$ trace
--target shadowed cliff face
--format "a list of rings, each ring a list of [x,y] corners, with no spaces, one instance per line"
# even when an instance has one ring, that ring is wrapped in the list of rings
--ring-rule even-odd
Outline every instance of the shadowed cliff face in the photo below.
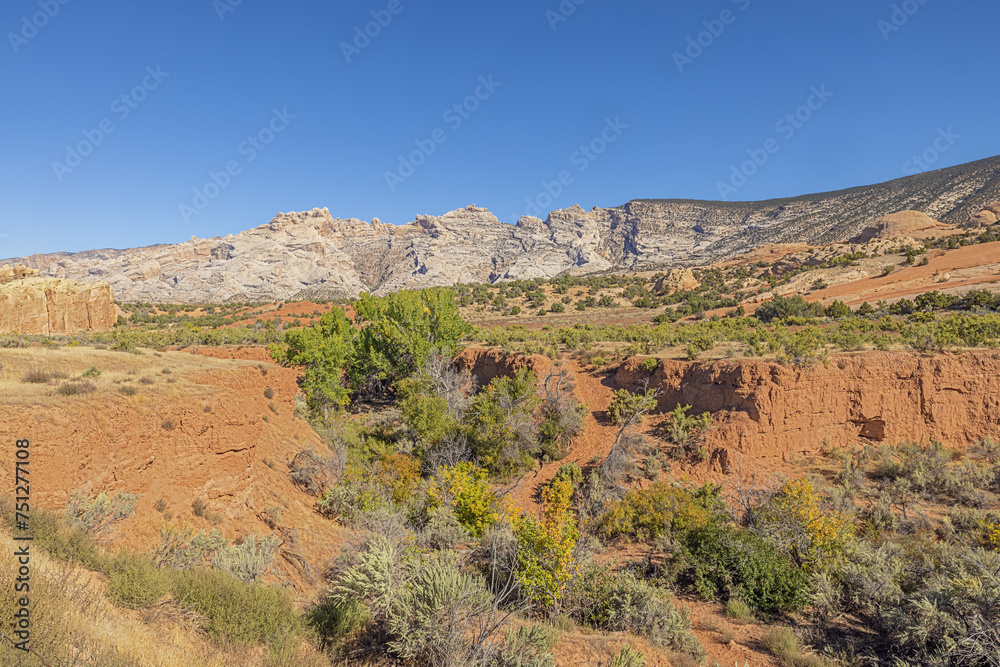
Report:
[[[907,352],[871,352],[834,357],[805,371],[765,361],[746,360],[708,363],[665,360],[652,377],[641,369],[638,359],[622,364],[614,378],[616,385],[636,390],[648,379],[650,387],[663,390],[658,407],[665,412],[680,404],[693,406],[691,413],[713,412],[717,426],[707,434],[706,444],[709,450],[726,449],[757,457],[787,457],[804,451],[816,452],[825,441],[836,447],[862,443],[938,440],[952,447],[962,448],[981,439],[998,435],[1000,419],[1000,353],[985,350],[929,357]]]
[[[132,249],[37,255],[12,260],[40,270],[43,276],[109,282],[120,301],[205,302],[353,297],[363,291],[379,293],[452,284],[552,277],[564,272],[583,274],[622,268],[637,269],[715,262],[766,244],[801,243],[821,244],[848,240],[889,213],[915,210],[949,225],[987,224],[994,215],[989,207],[1000,199],[1000,157],[880,184],[836,192],[760,202],[712,202],[677,200],[637,200],[615,208],[584,210],[578,206],[552,212],[545,221],[525,215],[514,226],[502,222],[486,210],[472,206],[439,216],[419,216],[414,222],[401,226],[332,217],[327,209],[277,215],[268,225],[225,237]]]

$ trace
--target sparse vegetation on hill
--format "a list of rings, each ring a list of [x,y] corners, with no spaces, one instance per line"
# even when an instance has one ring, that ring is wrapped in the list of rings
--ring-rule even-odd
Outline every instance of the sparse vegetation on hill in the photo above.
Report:
[[[316,583],[293,598],[271,584],[299,535],[281,519],[295,503],[271,496],[251,509],[269,529],[232,536],[222,499],[199,491],[182,506],[203,528],[170,523],[145,551],[114,553],[114,541],[103,540],[137,507],[133,496],[75,494],[65,516],[38,514],[34,539],[46,558],[90,569],[108,606],[101,618],[173,614],[199,629],[199,648],[225,664],[554,665],[566,644],[613,637],[600,660],[630,666],[657,660],[711,666],[733,642],[791,665],[985,665],[997,653],[1000,448],[986,440],[961,455],[939,443],[888,443],[839,451],[824,446],[825,459],[789,451],[773,477],[751,456],[716,448],[720,438],[740,436],[733,416],[690,409],[694,393],[666,399],[665,386],[678,369],[725,373],[748,356],[793,366],[755,365],[786,377],[804,377],[845,360],[836,353],[897,349],[928,355],[966,348],[1000,348],[1000,297],[983,282],[953,289],[920,263],[993,238],[988,230],[911,244],[815,249],[771,261],[696,269],[679,283],[667,274],[575,276],[363,297],[352,306],[279,304],[181,307],[137,303],[112,332],[69,337],[1,337],[0,380],[35,400],[82,408],[92,396],[148,406],[145,398],[185,392],[192,385],[165,347],[269,344],[272,359],[300,373],[298,397],[290,370],[246,363],[257,382],[247,393],[256,425],[275,432],[282,414],[307,418],[320,437],[257,465],[257,479],[284,479],[313,520],[343,536],[319,561],[296,565]],[[191,437],[190,417],[230,419],[234,410],[198,393],[180,414],[155,415],[150,422],[159,437]],[[923,269],[924,288],[869,303],[851,297],[841,272],[855,271],[871,290]],[[87,639],[102,664],[129,664],[120,646]],[[55,621],[38,635],[51,655],[62,660]],[[510,353],[465,352],[462,367],[453,359],[466,343]],[[152,507],[165,519],[179,504],[162,498]],[[50,367],[37,362],[41,353],[61,361]]]

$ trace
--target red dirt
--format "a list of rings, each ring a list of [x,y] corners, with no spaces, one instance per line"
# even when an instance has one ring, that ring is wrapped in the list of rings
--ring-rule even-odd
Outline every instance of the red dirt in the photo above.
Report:
[[[301,449],[310,447],[323,454],[327,448],[306,423],[293,416],[293,399],[298,391],[296,371],[269,363],[261,369],[251,362],[235,362],[229,369],[179,377],[195,386],[181,389],[178,383],[163,391],[142,391],[133,397],[119,396],[97,400],[82,397],[51,406],[0,405],[0,441],[11,443],[20,438],[31,441],[31,493],[34,504],[61,510],[73,488],[86,488],[92,493],[121,490],[142,494],[135,516],[123,522],[113,548],[145,550],[159,542],[159,530],[166,525],[190,525],[198,529],[220,528],[230,540],[251,533],[263,535],[274,531],[265,518],[267,507],[284,506],[280,523],[295,530],[281,529],[283,556],[276,561],[277,575],[303,592],[311,587],[341,537],[342,529],[313,512],[314,499],[289,482],[288,463]],[[197,498],[207,502],[208,511],[222,517],[218,525],[193,513],[192,504]],[[0,485],[13,490],[11,466],[0,467]],[[246,348],[226,352],[255,359],[266,350]],[[153,505],[162,498],[173,518],[168,520]],[[227,357],[226,353],[200,348],[198,354]],[[275,390],[272,400],[263,395],[268,386]]]
[[[308,326],[319,320],[320,316],[332,310],[335,306],[331,304],[322,304],[309,301],[299,301],[295,302],[286,302],[279,308],[277,303],[266,304],[262,306],[248,309],[247,313],[263,311],[262,314],[244,318],[226,327],[239,327],[253,325],[258,319],[265,320],[276,320],[286,325],[291,324],[295,319],[299,319],[303,326]],[[337,306],[344,308],[350,318],[354,317],[353,308],[349,306]],[[319,311],[320,315],[315,315],[315,311]]]
[[[610,451],[618,429],[609,423],[605,414],[618,384],[613,377],[585,371],[575,360],[567,360],[562,366],[572,373],[575,381],[575,397],[590,409],[585,416],[585,430],[572,444],[568,455],[562,460],[544,465],[517,480],[508,496],[525,512],[538,512],[541,489],[553,479],[560,466],[575,461],[582,467],[602,461]],[[772,658],[750,647],[757,645],[766,628],[756,625],[743,626],[726,619],[718,605],[685,598],[676,600],[677,605],[689,611],[697,635],[708,653],[708,665],[715,661],[722,665],[748,663],[757,666],[777,665]],[[607,664],[626,644],[645,653],[649,667],[671,665],[669,652],[650,645],[647,640],[615,633],[610,635],[578,629],[565,635],[555,648],[557,666],[565,666]],[[506,355],[500,351],[469,348],[459,358],[460,363],[471,370],[481,384],[486,384],[495,377],[510,374],[522,367],[528,367],[542,377],[551,367],[551,359],[541,356]],[[685,469],[702,481],[719,481],[727,476],[702,465],[696,472],[689,466],[675,466],[675,472],[684,474]],[[600,557],[620,560],[640,557],[651,550],[647,547],[635,546],[631,549],[614,548]],[[649,432],[665,419],[661,414],[647,418],[642,430]]]
[[[969,246],[947,251],[928,251],[929,263],[924,266],[911,266],[899,269],[886,276],[874,277],[834,286],[814,292],[806,298],[810,301],[844,300],[848,305],[858,305],[863,302],[873,302],[883,299],[888,301],[905,297],[911,297],[932,290],[949,290],[995,284],[1000,278],[1000,241]],[[946,273],[951,277],[947,282],[938,282]]]

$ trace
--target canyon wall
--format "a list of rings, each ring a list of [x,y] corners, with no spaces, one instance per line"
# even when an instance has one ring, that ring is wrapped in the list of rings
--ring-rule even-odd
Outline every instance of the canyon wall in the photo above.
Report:
[[[940,441],[959,450],[981,438],[1000,436],[1000,351],[973,351],[925,356],[907,352],[871,352],[836,356],[809,369],[798,369],[760,360],[693,362],[665,360],[652,376],[641,369],[638,358],[624,363],[613,377],[614,385],[637,391],[647,379],[650,387],[660,389],[659,409],[670,412],[677,404],[692,405],[691,413],[713,412],[716,424],[705,440],[709,450],[733,450],[756,457],[785,456],[817,451],[825,441],[834,446],[847,446],[859,442]]]
[[[39,277],[39,272],[22,266],[2,266],[0,270],[0,333],[34,334],[38,335],[71,334],[89,331],[107,330],[113,327],[117,319],[111,286],[102,282],[88,284],[74,281]]]

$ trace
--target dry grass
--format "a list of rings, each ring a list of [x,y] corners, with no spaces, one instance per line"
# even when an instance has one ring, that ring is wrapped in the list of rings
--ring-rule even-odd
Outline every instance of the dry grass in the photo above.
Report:
[[[151,627],[115,608],[104,596],[103,585],[98,576],[80,568],[73,568],[51,560],[36,550],[32,555],[32,647],[51,664],[74,664],[122,667],[136,665],[212,667],[234,664],[218,653],[196,634],[177,630],[176,624],[162,623],[157,627]],[[14,558],[0,559],[0,613],[8,619],[14,611]],[[0,663],[14,667],[38,665],[37,659],[2,646],[0,650]],[[6,534],[0,536],[0,548],[6,553],[13,553],[15,546]]]
[[[249,667],[326,667],[331,663],[308,646],[276,648],[269,657],[266,649],[232,649],[211,641],[202,630],[205,620],[168,599],[149,610],[129,612],[117,608],[106,598],[104,578],[83,568],[69,566],[49,558],[45,553],[34,549],[31,562],[31,646],[52,665],[73,665],[101,667],[223,667],[244,664]],[[14,579],[17,575],[14,558],[2,558],[0,562],[0,614],[10,619],[15,609]],[[39,663],[36,657],[11,649],[5,643],[0,649],[0,664],[9,667],[36,667]],[[0,551],[14,553],[14,543],[6,533],[0,532]]]
[[[179,379],[168,384],[141,385],[141,393],[152,393],[173,397],[199,394],[196,386],[184,379],[186,375],[222,370],[230,370],[236,365],[253,365],[249,362],[221,360],[180,352],[164,352],[155,358],[151,353],[139,355],[82,347],[45,348],[37,347],[0,349],[0,402],[10,404],[52,406],[85,399],[120,397],[122,382],[129,383],[154,375],[164,376],[163,370],[169,370],[170,380]],[[79,378],[92,367],[98,369],[101,374],[88,380],[96,386],[96,391],[84,397],[58,395],[56,382],[26,382],[23,378]]]

